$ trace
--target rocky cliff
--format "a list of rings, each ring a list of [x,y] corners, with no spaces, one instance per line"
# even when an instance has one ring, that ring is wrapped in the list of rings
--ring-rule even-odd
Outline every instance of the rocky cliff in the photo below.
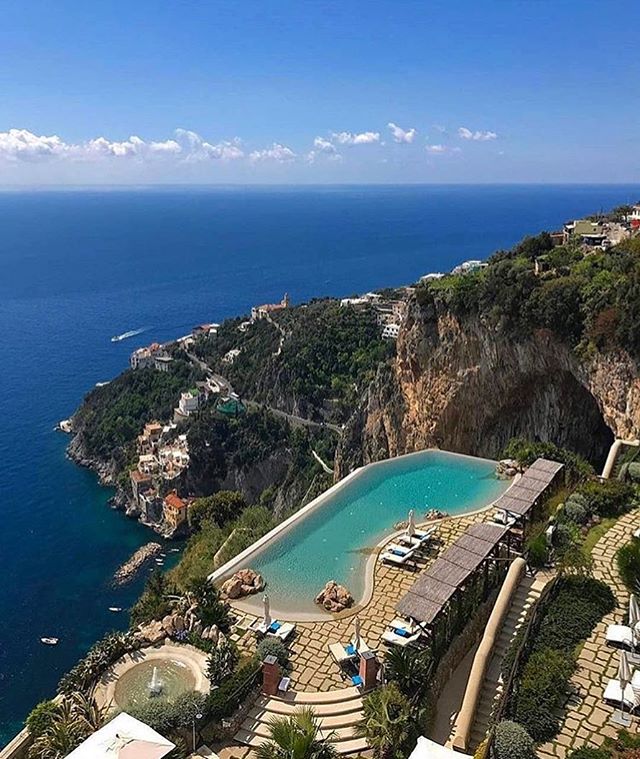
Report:
[[[420,303],[414,298],[397,342],[397,356],[390,365],[381,367],[348,425],[336,459],[336,477],[342,477],[356,466],[382,458],[434,446],[465,453],[496,458],[509,439],[515,436],[553,442],[582,454],[597,466],[603,462],[613,437],[637,437],[640,432],[640,373],[637,365],[624,350],[581,357],[549,329],[538,329],[525,336],[508,336],[478,316],[460,319],[432,298]]]

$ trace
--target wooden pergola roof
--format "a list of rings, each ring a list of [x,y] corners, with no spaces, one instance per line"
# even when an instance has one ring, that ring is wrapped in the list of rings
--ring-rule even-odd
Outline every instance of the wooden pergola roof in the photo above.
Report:
[[[500,543],[508,531],[508,527],[496,524],[484,523],[471,526],[439,557],[417,579],[406,594],[397,604],[396,609],[399,613],[427,624],[432,624],[453,596],[479,568]]]
[[[520,479],[509,488],[495,503],[495,508],[520,516],[525,516],[531,510],[553,482],[558,473],[563,469],[563,464],[539,458],[527,469]]]

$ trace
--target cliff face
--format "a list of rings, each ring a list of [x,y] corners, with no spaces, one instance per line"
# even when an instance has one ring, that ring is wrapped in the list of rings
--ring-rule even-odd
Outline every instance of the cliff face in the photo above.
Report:
[[[423,307],[413,300],[397,342],[397,356],[393,364],[381,370],[348,425],[336,461],[338,478],[363,463],[432,446],[494,458],[514,435],[551,442],[576,450],[597,466],[603,462],[613,437],[636,437],[640,431],[640,376],[638,368],[626,352],[598,354],[589,359],[579,359],[573,350],[546,329],[520,339],[509,338],[475,317],[461,321],[435,302]]]

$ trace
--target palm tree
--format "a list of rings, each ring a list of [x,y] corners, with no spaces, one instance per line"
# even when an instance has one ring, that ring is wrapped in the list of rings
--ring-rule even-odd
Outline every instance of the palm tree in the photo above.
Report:
[[[392,759],[396,757],[406,757],[410,752],[418,728],[413,717],[410,703],[400,691],[396,683],[392,682],[374,691],[365,698],[363,704],[363,718],[355,727],[356,736],[366,739],[377,759]]]
[[[269,726],[270,740],[259,746],[255,752],[257,759],[335,759],[337,752],[333,745],[325,738],[321,738],[319,734],[319,728],[311,708],[303,708],[289,717],[275,718],[270,721]]]
[[[386,679],[396,683],[400,692],[408,699],[412,706],[416,708],[426,695],[431,684],[431,678],[433,670],[433,660],[431,655],[427,650],[405,647],[394,646],[386,653],[384,661]]]

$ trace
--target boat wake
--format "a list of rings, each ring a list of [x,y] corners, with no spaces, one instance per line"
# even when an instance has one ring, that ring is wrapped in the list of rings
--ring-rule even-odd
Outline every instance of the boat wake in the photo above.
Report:
[[[119,342],[130,338],[138,335],[146,331],[149,328],[141,328],[134,330],[128,331],[119,335],[116,335],[111,338],[111,342]]]

